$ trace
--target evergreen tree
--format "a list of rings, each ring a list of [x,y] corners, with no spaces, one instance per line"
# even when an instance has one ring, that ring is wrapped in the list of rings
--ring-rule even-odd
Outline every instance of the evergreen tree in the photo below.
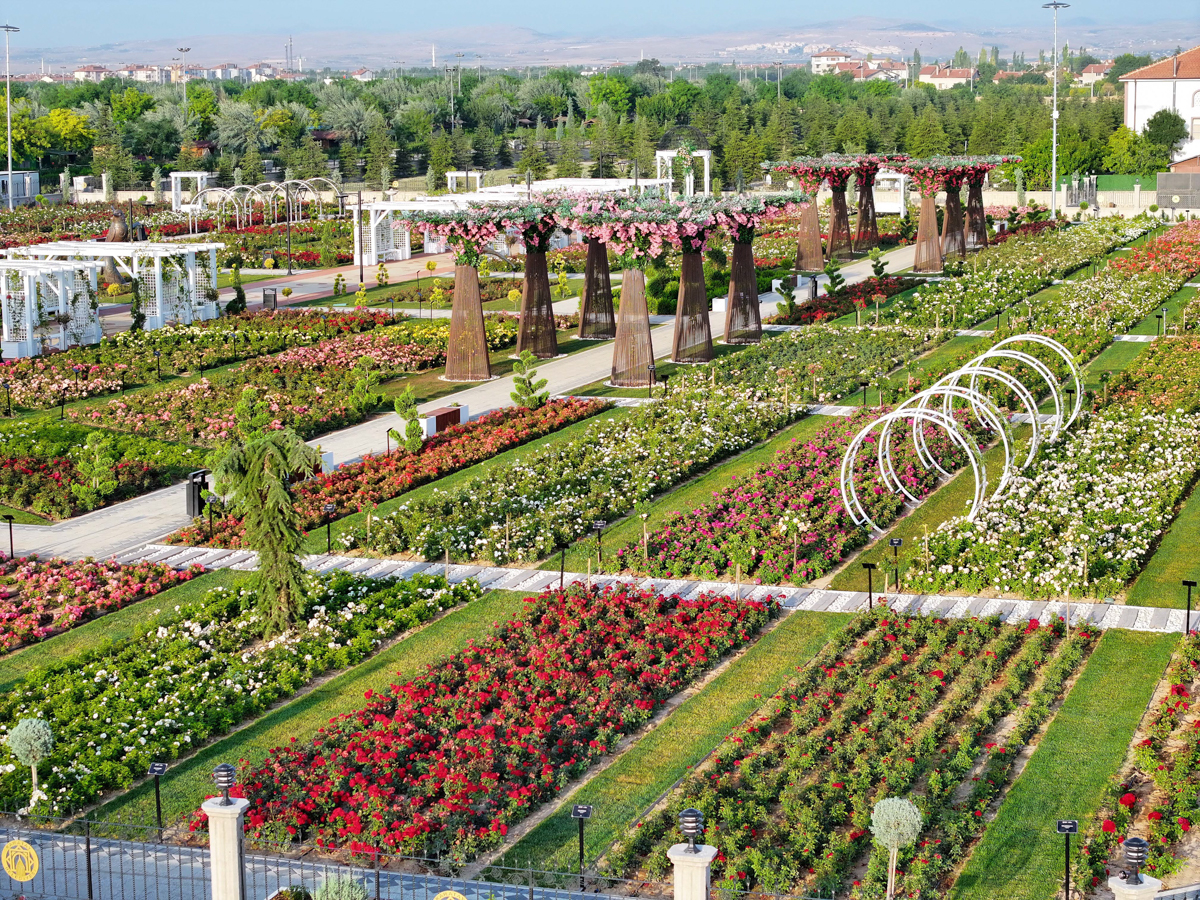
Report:
[[[251,145],[242,156],[239,161],[239,166],[247,183],[251,185],[260,184],[264,179],[263,163],[257,147]]]
[[[582,176],[582,167],[581,162],[582,154],[580,142],[577,135],[572,132],[564,135],[560,145],[560,153],[555,166],[555,178],[576,178]]]
[[[544,390],[548,383],[548,379],[537,379],[537,358],[531,351],[525,350],[513,365],[515,390],[509,395],[516,406],[531,410],[537,410],[547,403],[550,394]]]
[[[339,141],[339,161],[343,175],[347,179],[351,181],[358,181],[360,177],[359,162],[361,155],[359,148],[347,136]]]
[[[329,172],[327,156],[318,143],[311,135],[305,135],[300,140],[290,157],[289,161],[299,178],[304,179],[319,177],[328,177]]]
[[[489,128],[480,128],[472,135],[471,142],[473,150],[473,167],[482,170],[490,170],[496,167],[497,153],[497,138]]]
[[[235,162],[233,155],[222,153],[218,160],[217,177],[217,185],[223,187],[228,187],[234,184],[233,177]]]
[[[523,176],[527,173],[532,173],[533,180],[538,180],[544,178],[548,172],[549,166],[545,156],[535,140],[527,138],[524,149],[516,167],[519,173]]]
[[[304,443],[291,428],[267,432],[248,441],[235,443],[214,467],[215,480],[242,515],[247,547],[258,552],[257,595],[266,635],[282,632],[300,616],[304,606],[303,567],[298,556],[303,542],[302,519],[292,497],[291,484],[295,478],[315,471],[320,465],[319,451]]]
[[[453,130],[451,137],[452,154],[455,168],[460,171],[466,171],[473,163],[473,150],[469,134],[465,129],[458,127]]]
[[[427,186],[430,190],[445,191],[447,184],[445,173],[451,170],[453,165],[453,150],[449,136],[445,132],[441,132],[433,141],[430,148],[429,164],[427,172]]]
[[[366,175],[372,181],[378,177],[381,190],[385,190],[391,181],[394,146],[392,134],[386,127],[379,125],[371,131],[367,139],[366,158]]]
[[[927,105],[908,130],[906,137],[906,153],[917,158],[925,158],[946,153],[949,147],[949,143],[936,109],[931,105]]]

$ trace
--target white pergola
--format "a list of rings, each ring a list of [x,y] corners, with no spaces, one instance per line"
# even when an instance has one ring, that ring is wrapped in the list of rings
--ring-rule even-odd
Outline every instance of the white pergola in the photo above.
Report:
[[[666,184],[673,184],[672,174],[674,161],[678,158],[692,158],[699,157],[703,159],[704,170],[703,175],[703,196],[711,196],[711,172],[712,154],[710,150],[688,150],[684,148],[673,150],[656,150],[655,154],[656,170],[656,180],[663,180],[663,171],[667,172]],[[695,193],[694,176],[690,169],[685,176],[685,187],[684,194],[692,197]]]
[[[530,183],[487,187],[468,193],[423,197],[408,201],[382,200],[349,205],[354,227],[354,263],[373,266],[381,262],[411,259],[411,239],[406,224],[393,220],[393,213],[398,211],[464,209],[474,204],[494,204],[529,199],[538,194],[569,192],[639,194],[649,191],[669,190],[671,179],[592,178],[561,178],[537,181]],[[442,252],[445,248],[439,237],[426,236],[426,253]],[[565,246],[568,242],[565,236],[554,240],[558,246]],[[503,243],[497,240],[497,251]]]
[[[60,261],[0,259],[0,287],[3,291],[1,346],[5,357],[12,358],[36,356],[51,348],[65,351],[69,346],[99,343],[102,336],[98,310],[92,303],[97,291],[98,274],[103,264],[97,261]]]
[[[898,214],[902,219],[906,217],[907,212],[906,195],[908,187],[908,177],[902,173],[882,169],[876,176],[874,184],[874,192],[875,209],[877,214]],[[880,196],[880,191],[890,193],[895,193],[895,200],[890,197],[884,198]]]
[[[185,206],[182,201],[182,180],[186,178],[195,179],[197,183],[197,194],[204,191],[210,180],[215,180],[215,174],[202,171],[176,171],[169,174],[171,185],[172,210],[177,212],[183,210]]]
[[[207,298],[206,291],[217,286],[217,252],[225,246],[216,242],[190,243],[60,241],[9,249],[6,253],[10,258],[73,261],[77,260],[106,262],[111,259],[118,271],[138,281],[142,312],[146,315],[145,330],[156,330],[171,322],[189,324],[194,321],[214,318],[219,314],[218,305]]]
[[[463,171],[450,171],[446,172],[447,186],[449,191],[453,193],[457,190],[457,186],[460,179],[466,182],[468,191],[471,190],[471,181],[474,180],[475,184],[475,190],[481,190],[484,186],[483,184],[485,172],[472,170]]]

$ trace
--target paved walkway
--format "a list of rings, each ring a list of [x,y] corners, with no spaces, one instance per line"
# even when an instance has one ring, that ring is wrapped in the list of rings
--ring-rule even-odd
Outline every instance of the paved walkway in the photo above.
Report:
[[[160,539],[191,522],[185,511],[185,486],[179,484],[50,526],[18,525],[13,528],[14,547],[18,555],[106,558]],[[539,376],[548,379],[551,394],[567,395],[589,384],[606,379],[611,373],[613,342],[605,341],[588,350],[539,364]],[[308,442],[333,455],[334,464],[338,466],[386,451],[388,429],[399,428],[403,421],[392,412]],[[512,375],[462,390],[418,406],[421,413],[454,403],[466,406],[471,417],[510,405],[514,385]],[[670,316],[651,316],[655,359],[670,355],[674,331],[674,318]],[[871,276],[870,260],[862,260],[840,270],[849,284]],[[907,246],[885,255],[892,269],[910,267],[915,249]],[[760,298],[762,316],[773,314],[780,296],[768,293]],[[714,334],[722,333],[725,313],[712,312],[709,319]],[[329,270],[296,276],[310,279],[327,278]],[[423,265],[424,256],[390,266]],[[844,415],[850,412],[831,412],[821,414]]]
[[[885,602],[896,611],[957,618],[996,616],[1013,623],[1068,615],[1067,604],[1060,601],[1036,601],[893,593],[872,598],[865,592],[759,585],[736,586],[727,582],[676,580],[604,575],[590,577],[591,584],[635,583],[644,589],[690,598],[709,591],[751,599],[778,597],[786,609],[822,612],[858,612],[872,601]],[[376,578],[385,576],[410,577],[419,573],[446,574],[452,583],[474,578],[484,589],[500,589],[534,593],[561,583],[587,583],[589,576],[581,573],[495,567],[404,561],[320,554],[305,557],[304,568],[317,572],[345,571]],[[1070,623],[1151,632],[1183,632],[1185,611],[1089,602],[1069,604]],[[251,572],[257,565],[256,554],[250,551],[151,545],[116,557],[119,562],[153,561],[179,567],[198,564],[210,569],[226,568]]]

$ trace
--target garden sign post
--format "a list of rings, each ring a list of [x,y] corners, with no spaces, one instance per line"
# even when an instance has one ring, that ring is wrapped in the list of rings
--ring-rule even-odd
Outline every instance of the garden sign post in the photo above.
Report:
[[[1057,820],[1057,829],[1058,833],[1063,834],[1065,839],[1064,874],[1064,898],[1070,899],[1070,838],[1071,834],[1078,833],[1078,820]]]

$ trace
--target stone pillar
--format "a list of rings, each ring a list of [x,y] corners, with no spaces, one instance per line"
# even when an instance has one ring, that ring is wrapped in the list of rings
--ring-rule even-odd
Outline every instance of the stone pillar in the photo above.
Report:
[[[1162,881],[1140,872],[1141,883],[1137,885],[1126,884],[1125,880],[1117,876],[1113,876],[1108,879],[1108,885],[1116,900],[1149,900],[1155,896],[1162,886]]]
[[[687,844],[675,844],[668,849],[668,857],[673,864],[674,900],[708,900],[710,892],[711,872],[711,865],[718,853],[718,849],[712,846],[699,844],[695,847],[698,852],[690,852]],[[224,900],[214,895],[213,900]]]
[[[211,900],[245,900],[244,857],[244,814],[250,803],[247,799],[234,798],[229,805],[223,805],[222,797],[208,799],[201,808],[208,815],[210,843]]]

